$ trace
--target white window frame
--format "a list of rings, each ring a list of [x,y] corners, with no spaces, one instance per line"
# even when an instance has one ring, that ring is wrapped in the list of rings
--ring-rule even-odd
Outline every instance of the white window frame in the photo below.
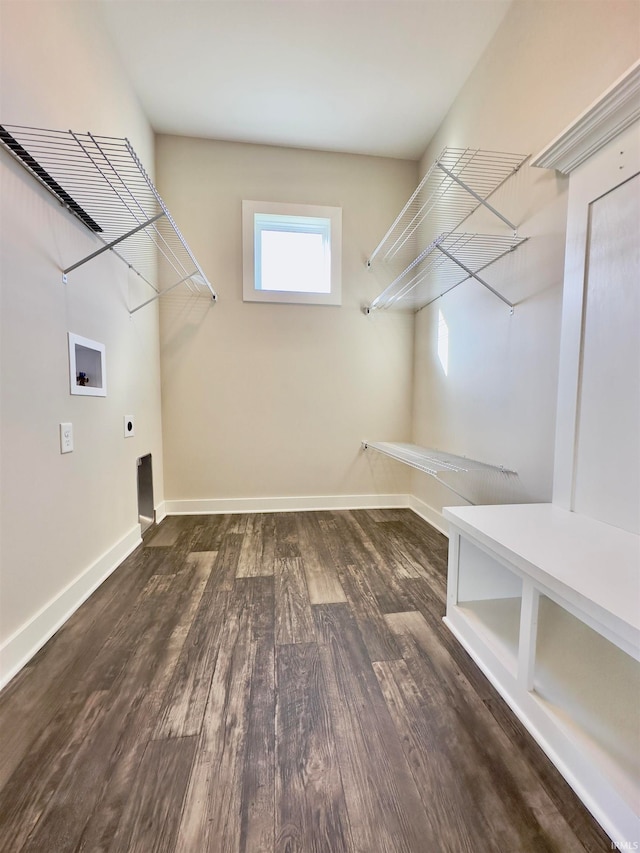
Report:
[[[243,301],[341,306],[342,209],[338,207],[243,200],[242,205],[243,229]],[[289,290],[264,290],[260,288],[259,276],[260,272],[259,265],[256,261],[256,246],[259,239],[256,234],[256,215],[283,216],[283,222],[279,224],[279,229],[293,233],[306,231],[303,221],[297,225],[294,220],[291,224],[291,229],[287,228],[286,217],[297,217],[327,221],[327,226],[317,224],[317,228],[311,225],[313,233],[322,233],[330,244],[330,292],[313,292]]]

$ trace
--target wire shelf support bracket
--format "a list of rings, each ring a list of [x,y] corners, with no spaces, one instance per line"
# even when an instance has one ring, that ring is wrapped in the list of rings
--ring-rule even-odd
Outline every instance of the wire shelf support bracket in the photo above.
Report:
[[[18,126],[0,125],[0,142],[25,169],[92,232],[102,245],[96,250],[62,270],[63,282],[67,282],[68,274],[107,251],[112,251],[153,290],[153,296],[128,309],[132,314],[182,284],[193,293],[206,293],[215,303],[217,295],[187,243],[129,141],[125,138],[98,136],[93,134]],[[150,280],[148,270],[156,270],[160,281],[169,282],[161,287]]]
[[[528,155],[468,149],[446,148],[428,171],[367,261],[368,269],[383,267],[385,277],[390,276],[392,281],[364,310],[367,314],[374,310],[395,307],[408,307],[416,311],[426,306],[471,277],[507,304],[513,314],[514,305],[478,274],[523,243],[526,238],[518,237],[517,227],[487,199],[524,164]],[[511,229],[510,235],[466,234],[459,231],[463,223],[481,206]]]

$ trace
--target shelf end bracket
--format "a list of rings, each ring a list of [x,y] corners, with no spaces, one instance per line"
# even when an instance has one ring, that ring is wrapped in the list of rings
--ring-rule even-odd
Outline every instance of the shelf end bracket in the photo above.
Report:
[[[477,193],[463,181],[447,168],[438,160],[436,165],[452,180],[460,186],[481,204],[511,228],[516,235],[518,226],[515,225]]]
[[[464,264],[440,245],[436,248],[467,273],[468,276],[473,278],[476,280],[491,292],[504,303],[509,306],[511,315],[514,311],[514,304],[508,300],[498,291],[489,284],[475,272]]]
[[[159,219],[166,215],[163,211],[144,222],[112,241],[103,245],[102,247],[71,266],[63,270],[63,281],[68,273],[72,271],[91,260],[142,230],[148,227]]]

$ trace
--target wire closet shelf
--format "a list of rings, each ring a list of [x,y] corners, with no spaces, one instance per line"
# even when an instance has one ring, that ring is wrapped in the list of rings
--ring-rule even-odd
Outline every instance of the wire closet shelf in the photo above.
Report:
[[[446,148],[432,165],[368,260],[368,268],[381,270],[381,276],[392,280],[365,311],[398,307],[419,310],[470,278],[474,278],[513,309],[514,305],[479,276],[483,270],[523,243],[526,239],[517,235],[517,227],[488,201],[489,197],[522,166],[528,155],[470,149]],[[459,233],[458,228],[481,206],[508,227],[509,234],[487,234]]]
[[[215,301],[217,296],[130,143],[127,139],[83,133],[18,126],[1,125],[0,142],[25,168],[95,235],[101,244],[98,249],[62,270],[64,282],[68,273],[110,249],[129,266],[152,290],[152,294],[129,310],[131,314],[182,284],[193,293],[206,293]],[[162,288],[150,279],[156,272]]]
[[[493,485],[504,485],[508,481],[517,479],[517,472],[502,466],[493,465],[453,454],[408,443],[362,441],[363,450],[370,449],[429,475],[455,494],[471,504],[475,504],[474,493],[477,489],[477,482],[470,483],[464,488],[465,476],[455,478],[457,483],[462,483],[460,487],[452,483],[447,475],[464,475],[485,479],[489,477],[496,481]]]

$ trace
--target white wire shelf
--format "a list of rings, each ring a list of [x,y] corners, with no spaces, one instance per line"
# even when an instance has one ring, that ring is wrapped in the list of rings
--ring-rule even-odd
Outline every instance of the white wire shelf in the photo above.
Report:
[[[428,171],[394,222],[369,258],[368,268],[380,269],[390,283],[365,311],[394,307],[403,307],[418,310],[469,278],[474,278],[512,308],[512,304],[477,274],[525,241],[517,236],[517,227],[487,201],[490,195],[521,167],[528,155],[468,149],[446,148]],[[455,233],[469,216],[482,205],[510,229],[510,235],[485,235]]]
[[[443,234],[427,247],[371,304],[370,309],[381,309],[394,307],[398,303],[417,312],[459,285],[471,278],[478,280],[499,298],[511,307],[511,303],[480,277],[480,273],[523,243],[527,238],[502,235],[485,235],[463,233]]]
[[[502,502],[508,486],[512,488],[518,476],[516,472],[503,466],[492,465],[465,457],[409,443],[362,441],[362,448],[373,450],[431,476],[451,491],[471,504],[482,503]]]
[[[124,138],[99,136],[92,134],[17,126],[1,125],[0,142],[24,167],[94,234],[101,245],[93,252],[62,270],[64,282],[69,273],[107,250],[114,251],[151,289],[149,297],[130,308],[131,314],[182,284],[193,293],[205,293],[215,301],[217,296],[128,140]],[[155,270],[162,287],[150,280],[151,272]]]

